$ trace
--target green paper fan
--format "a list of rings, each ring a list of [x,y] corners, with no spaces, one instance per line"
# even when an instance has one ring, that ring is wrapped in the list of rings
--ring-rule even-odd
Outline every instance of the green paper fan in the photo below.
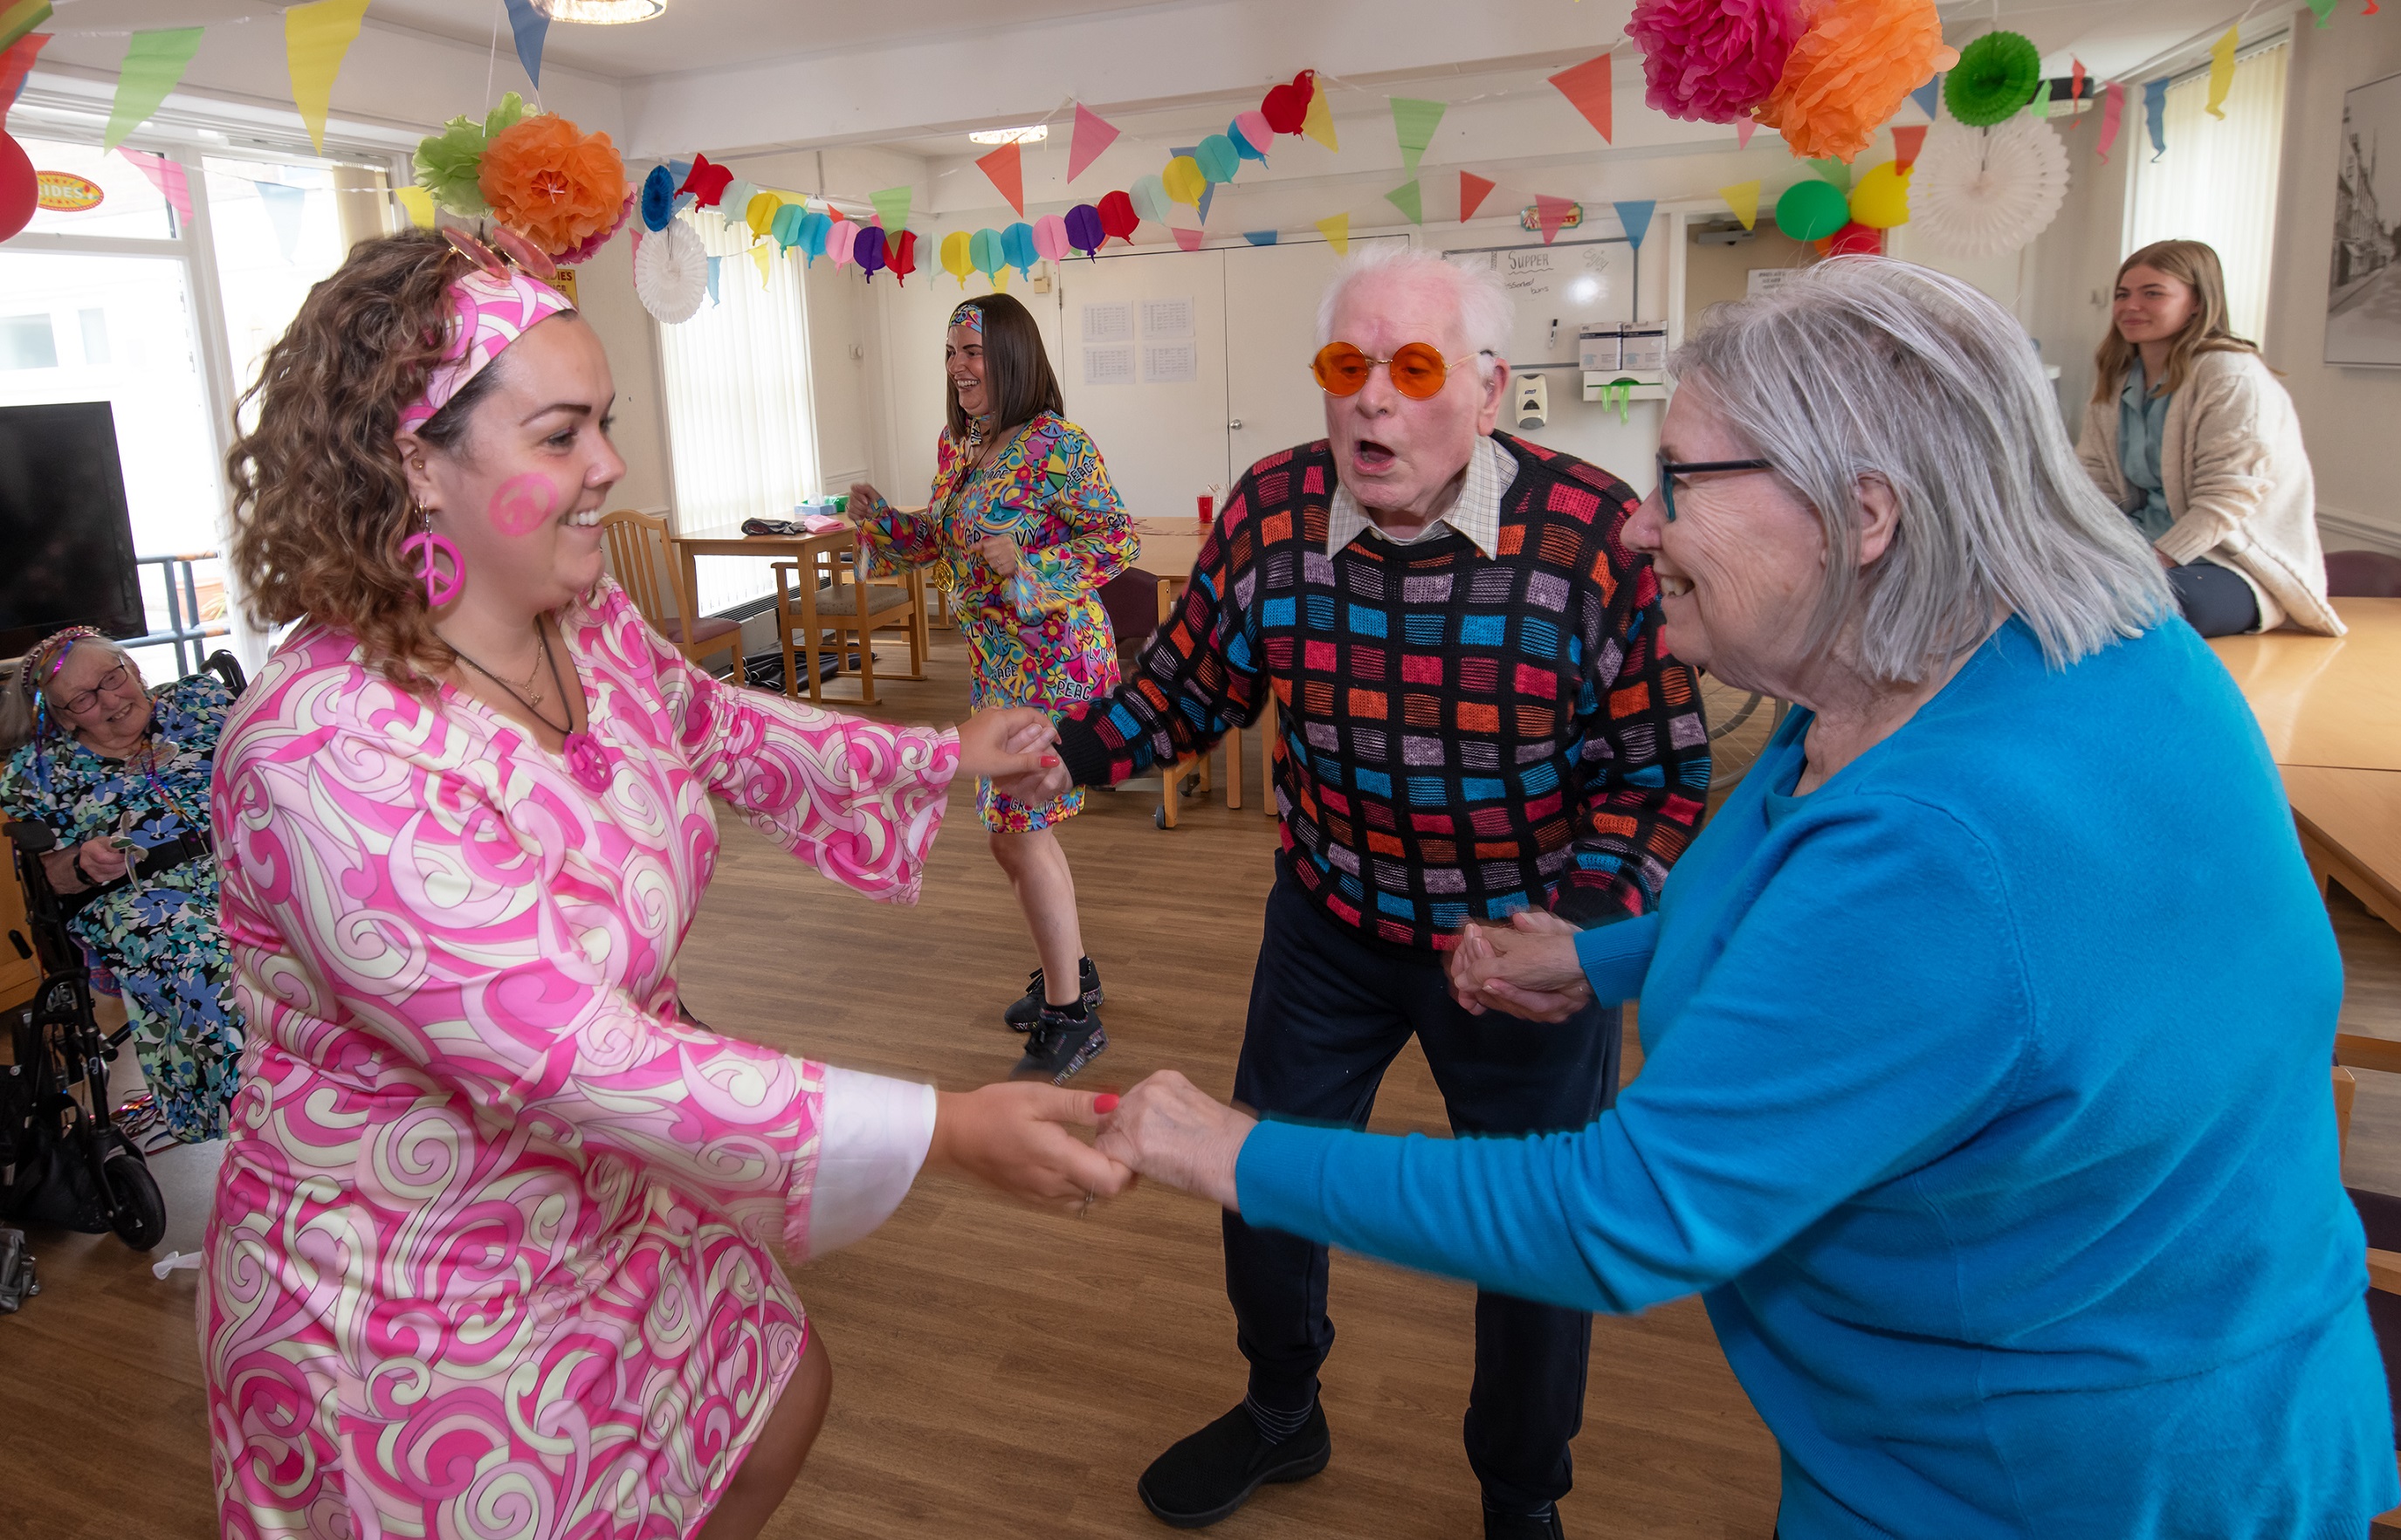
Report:
[[[1955,121],[1970,127],[1987,127],[2006,121],[2028,103],[2040,82],[2040,53],[2034,44],[2023,34],[2003,31],[1979,36],[1961,49],[1957,62],[1944,79],[1943,99]]]

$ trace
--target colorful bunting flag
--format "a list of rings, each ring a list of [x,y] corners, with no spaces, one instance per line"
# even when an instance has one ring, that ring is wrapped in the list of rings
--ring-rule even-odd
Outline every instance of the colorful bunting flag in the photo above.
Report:
[[[1115,141],[1120,131],[1116,128],[1077,102],[1075,107],[1074,126],[1071,138],[1068,180],[1072,181]]]
[[[1192,163],[1192,173],[1197,174],[1198,187],[1190,199],[1176,199],[1171,193],[1171,200],[1188,202],[1195,207],[1201,222],[1205,225],[1216,185],[1200,170],[1197,155],[1200,145],[1171,148],[1171,161],[1161,175],[1171,182],[1187,176],[1176,168],[1176,159],[1189,159]]]
[[[433,228],[435,224],[435,211],[431,193],[421,186],[410,185],[393,188],[393,196],[405,212],[412,225],[420,228]],[[638,221],[629,221],[637,248],[646,229]]]
[[[1761,180],[1752,181],[1723,186],[1718,189],[1718,194],[1727,204],[1746,229],[1755,229],[1762,189]]]
[[[2225,116],[2222,106],[2233,80],[2239,28],[2230,26],[2212,48],[2208,88],[2205,110],[2212,116],[2222,120]]]
[[[1928,131],[1927,125],[1895,126],[1891,131],[1896,155],[1896,165],[1900,171],[1908,171],[1913,167],[1921,150]]]
[[[2171,81],[2170,77],[2162,76],[2145,83],[2145,107],[2148,133],[2154,148],[2153,162],[2158,160],[2164,155],[2164,116],[2165,95]]]
[[[295,103],[316,151],[322,155],[331,90],[348,50],[357,37],[368,0],[309,0],[283,11],[288,68]]]
[[[679,194],[690,194],[698,206],[716,206],[734,179],[730,169],[708,162],[705,154],[695,154],[679,186]],[[671,162],[670,171],[672,175],[674,167]]]
[[[2114,80],[2105,86],[2101,120],[2096,144],[2096,156],[2106,163],[2120,131],[2124,104],[2124,87]]]
[[[38,54],[50,40],[50,34],[29,33],[0,50],[0,123],[4,123],[8,111],[13,105]]]
[[[1464,223],[1471,219],[1485,199],[1497,186],[1495,182],[1462,170],[1460,174],[1460,222]]]
[[[1739,121],[1736,127],[1738,149],[1746,149],[1758,126],[1755,119],[1745,117]]]
[[[2069,96],[2071,104],[2080,103],[2084,94],[2086,70],[2080,60],[2072,58],[2071,87]],[[2080,111],[2074,121],[2081,123]]]
[[[1302,129],[1304,135],[1324,145],[1330,152],[1338,153],[1338,143],[1325,87],[1322,77],[1311,81],[1312,92]]]
[[[870,201],[876,211],[879,219],[890,237],[895,238],[906,227],[912,200],[912,186],[908,184],[874,192],[870,195]],[[793,195],[787,201],[803,202],[802,199]]]
[[[2051,115],[2051,92],[2050,79],[2037,79],[2034,95],[2030,103],[2031,115],[2037,119],[2048,119]]]
[[[750,247],[750,253],[758,270],[762,290],[769,286],[771,280],[770,263],[775,247],[774,241],[761,241]]]
[[[1022,217],[1023,213],[1022,175],[1021,145],[1012,140],[980,158],[976,163],[1008,202]]]
[[[1388,192],[1383,196],[1412,223],[1423,225],[1420,182],[1412,180]]]
[[[711,255],[707,259],[707,289],[708,296],[712,304],[718,303],[720,292],[720,272],[722,257]]]
[[[193,209],[186,170],[181,163],[163,155],[119,146],[117,153],[135,167],[162,195],[186,226],[192,220]]]
[[[1910,91],[1908,95],[1921,109],[1931,122],[1937,116],[1937,110],[1942,77],[1939,73],[1924,85]]]
[[[1848,193],[1852,184],[1852,168],[1845,161],[1830,158],[1808,159],[1807,164],[1824,180],[1840,190]]]
[[[5,4],[5,0],[0,0],[0,48],[9,47],[48,20],[53,12],[49,0],[16,0],[16,4]]]
[[[1604,53],[1547,78],[1607,142],[1613,142],[1612,71],[1612,55]]]
[[[132,34],[122,62],[110,117],[103,135],[103,150],[114,149],[154,113],[182,77],[202,38],[203,28],[198,27],[139,31]]]
[[[1347,254],[1348,246],[1349,216],[1344,213],[1316,221],[1316,227],[1338,254]]]
[[[506,0],[506,7],[517,56],[530,81],[539,91],[540,73],[543,48],[550,18],[528,0]]]
[[[1278,243],[1278,232],[1271,230],[1243,232],[1243,237],[1246,241],[1255,246],[1271,246]]]
[[[2316,16],[2316,25],[2321,28],[2326,26],[2331,13],[2337,4],[2337,0],[2308,0]]]
[[[1538,221],[1545,246],[1553,242],[1558,231],[1575,213],[1577,206],[1573,199],[1537,194],[1535,201]]]
[[[288,264],[295,262],[306,204],[307,188],[262,181],[254,184],[283,259]]]
[[[1396,135],[1406,169],[1414,173],[1447,108],[1447,103],[1436,101],[1393,97],[1389,100]]]
[[[1638,252],[1650,228],[1655,209],[1655,199],[1618,200],[1612,205],[1630,247]]]

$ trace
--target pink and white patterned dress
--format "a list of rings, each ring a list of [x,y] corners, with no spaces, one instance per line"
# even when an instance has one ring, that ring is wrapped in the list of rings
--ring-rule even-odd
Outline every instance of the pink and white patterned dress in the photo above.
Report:
[[[587,792],[560,760],[467,695],[411,696],[365,666],[348,633],[306,627],[282,645],[232,714],[220,748],[213,806],[224,867],[222,922],[253,1030],[207,1239],[200,1320],[218,1505],[227,1536],[688,1537],[718,1500],[799,1360],[808,1324],[769,1244],[807,1256],[865,1234],[896,1206],[923,1159],[933,1121],[930,1089],[825,1067],[700,1029],[679,1016],[673,965],[717,857],[712,791],[826,875],[884,901],[912,902],[957,763],[955,736],[855,720],[719,682],[685,663],[608,583],[559,618],[611,774],[605,791]]]

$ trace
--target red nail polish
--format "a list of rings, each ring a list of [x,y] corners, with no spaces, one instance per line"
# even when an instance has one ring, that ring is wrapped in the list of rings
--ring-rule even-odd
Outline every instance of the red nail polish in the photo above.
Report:
[[[1056,755],[1046,754],[1042,756],[1041,763],[1044,767],[1054,767],[1062,763]]]
[[[1114,1111],[1119,1104],[1119,1097],[1112,1093],[1097,1095],[1094,1102],[1094,1109],[1097,1114],[1105,1115]]]

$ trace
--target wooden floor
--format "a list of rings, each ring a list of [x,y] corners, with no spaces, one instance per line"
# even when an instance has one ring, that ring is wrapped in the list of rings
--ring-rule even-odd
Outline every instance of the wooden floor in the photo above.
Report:
[[[1132,1492],[1135,1476],[1159,1451],[1237,1401],[1244,1377],[1223,1293],[1216,1212],[1165,1191],[1143,1190],[1080,1221],[1032,1215],[953,1181],[926,1179],[878,1235],[795,1276],[837,1365],[833,1409],[811,1463],[768,1534],[782,1537],[1164,1535]],[[816,879],[729,817],[722,866],[680,967],[690,1009],[718,1028],[838,1063],[967,1088],[1006,1072],[1021,1042],[997,1019],[1034,961],[1022,924],[964,796],[935,850],[922,904],[911,911],[876,907]],[[154,1281],[147,1263],[197,1244],[216,1157],[207,1146],[159,1157],[172,1229],[158,1251],[139,1258],[108,1237],[36,1236],[45,1292],[0,1329],[0,1540],[164,1540],[213,1533],[191,1272]],[[1170,1065],[1222,1094],[1230,1085],[1274,839],[1254,776],[1245,810],[1187,802],[1176,832],[1153,828],[1155,791],[1100,793],[1063,835],[1076,868],[1090,949],[1106,978],[1111,1049],[1078,1083],[1116,1087]],[[1340,1336],[1324,1379],[1337,1456],[1326,1474],[1299,1486],[1270,1488],[1213,1533],[1231,1540],[1409,1540],[1477,1534],[1477,1492],[1458,1441],[1471,1367],[1471,1291],[1338,1256],[1331,1301]],[[1597,1321],[1590,1382],[1565,1527],[1578,1537],[1768,1537],[1777,1490],[1775,1448],[1728,1372],[1696,1302],[1685,1300],[1634,1319]],[[2401,940],[2339,894],[2333,905],[2351,974],[2345,1029],[2401,1038]],[[2401,1192],[2401,1077],[2362,1076],[2349,1173],[2356,1182]],[[954,637],[939,631],[931,681],[889,684],[881,715],[945,722],[964,709],[964,663]],[[1413,1047],[1386,1079],[1377,1127],[1442,1129],[1441,1104]]]

